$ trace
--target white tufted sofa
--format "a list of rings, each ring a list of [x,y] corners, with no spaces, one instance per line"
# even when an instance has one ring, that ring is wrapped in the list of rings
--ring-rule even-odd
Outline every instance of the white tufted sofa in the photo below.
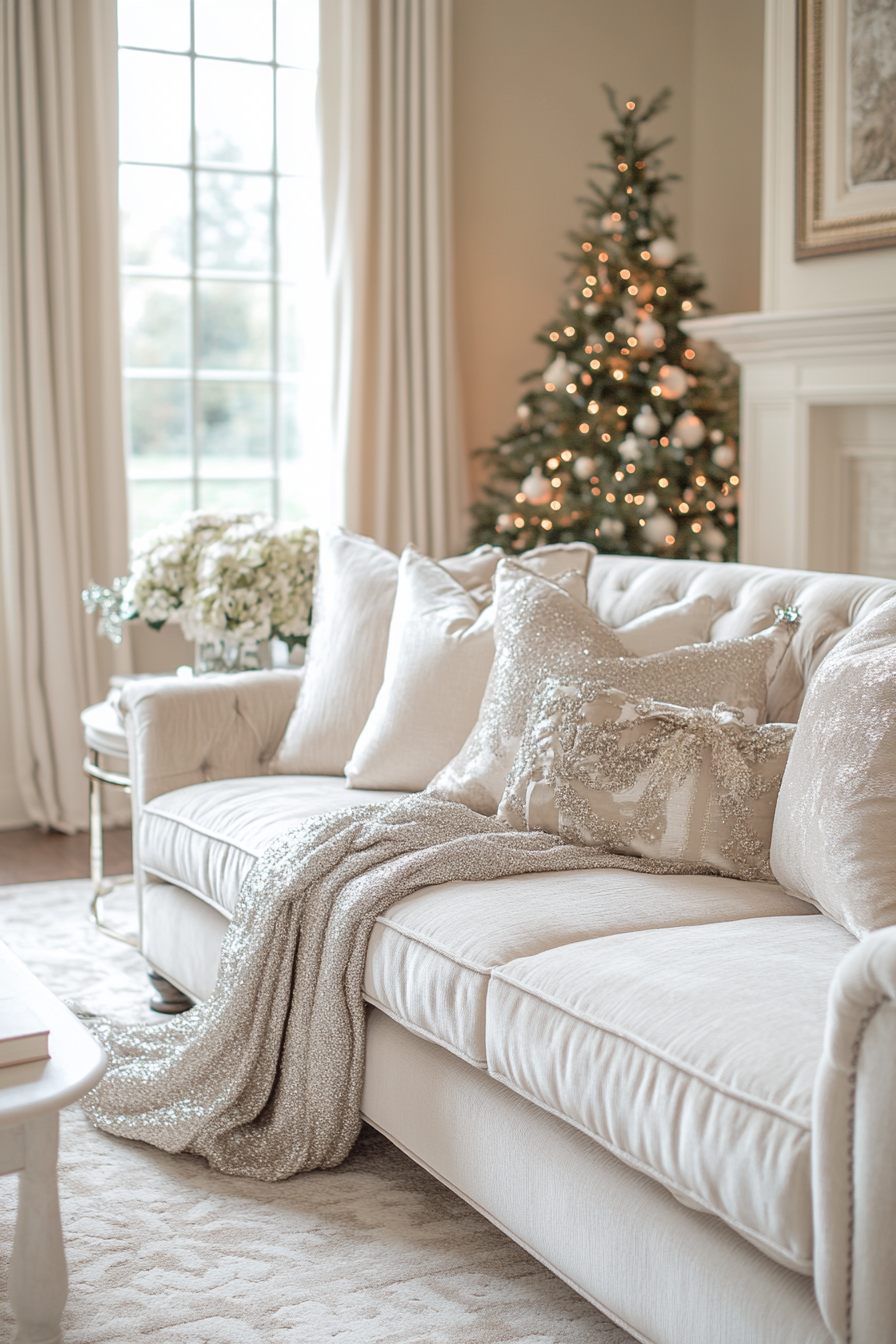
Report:
[[[370,1006],[363,1114],[374,1125],[639,1339],[664,1344],[882,1344],[896,1342],[896,928],[857,942],[845,930],[774,884],[602,871],[539,875],[429,888],[397,903],[377,923],[369,948],[364,990]],[[195,999],[206,998],[214,986],[219,950],[243,880],[267,844],[304,815],[395,795],[346,790],[343,778],[271,775],[267,771],[295,702],[301,674],[283,672],[128,684],[122,696],[130,750],[142,952],[155,969]],[[794,721],[813,671],[847,629],[896,593],[896,582],[858,576],[597,556],[588,572],[588,604],[612,627],[680,597],[709,594],[714,601],[713,639],[748,635],[771,624],[775,604],[799,606],[803,621],[770,690],[770,717]]]

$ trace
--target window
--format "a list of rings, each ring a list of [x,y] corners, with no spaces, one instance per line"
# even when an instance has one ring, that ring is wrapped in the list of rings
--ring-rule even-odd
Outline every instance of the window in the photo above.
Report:
[[[256,510],[294,521],[313,520],[326,482],[320,481],[323,438],[319,323],[322,261],[315,113],[317,46],[317,0],[119,0],[120,187],[125,428],[131,536],[194,507]]]

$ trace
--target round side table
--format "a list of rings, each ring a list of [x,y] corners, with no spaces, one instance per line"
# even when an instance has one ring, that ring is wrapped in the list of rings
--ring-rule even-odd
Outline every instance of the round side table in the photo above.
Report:
[[[83,769],[89,780],[89,820],[90,876],[93,888],[91,915],[98,929],[109,936],[133,946],[138,946],[138,939],[120,933],[104,922],[102,911],[102,899],[115,887],[131,881],[130,877],[117,878],[105,877],[103,870],[102,786],[106,784],[130,792],[129,775],[103,769],[99,763],[100,756],[121,760],[127,765],[128,759],[127,739],[114,701],[107,700],[86,708],[80,715],[87,752],[83,762]]]

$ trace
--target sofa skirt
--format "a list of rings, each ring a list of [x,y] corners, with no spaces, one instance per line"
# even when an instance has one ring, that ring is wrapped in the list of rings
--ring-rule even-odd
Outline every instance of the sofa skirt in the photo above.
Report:
[[[620,1162],[592,1140],[441,1047],[418,1037],[371,1007],[368,1020],[367,1056],[362,1111],[367,1121],[616,1322],[647,1344],[833,1344],[817,1305],[812,1280],[774,1263],[711,1215],[686,1208],[657,1183]]]

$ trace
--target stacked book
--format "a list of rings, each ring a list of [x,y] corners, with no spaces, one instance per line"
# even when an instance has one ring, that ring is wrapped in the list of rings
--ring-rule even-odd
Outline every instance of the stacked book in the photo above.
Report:
[[[34,1012],[17,998],[0,996],[0,1068],[46,1060],[49,1058],[48,1043],[49,1030]]]

